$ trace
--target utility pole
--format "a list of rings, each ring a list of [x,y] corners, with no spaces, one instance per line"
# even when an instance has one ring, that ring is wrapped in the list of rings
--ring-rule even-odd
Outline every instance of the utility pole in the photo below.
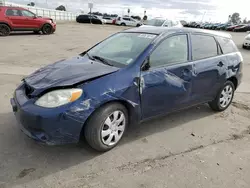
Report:
[[[201,22],[203,22],[204,16],[205,18],[206,11],[205,11],[202,18]]]

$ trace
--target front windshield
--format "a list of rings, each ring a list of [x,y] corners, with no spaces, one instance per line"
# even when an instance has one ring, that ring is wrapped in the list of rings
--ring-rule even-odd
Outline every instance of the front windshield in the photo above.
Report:
[[[133,33],[119,33],[105,40],[87,52],[89,56],[100,60],[101,58],[108,62],[110,65],[123,67],[133,62],[140,55],[156,36],[156,35],[151,34]],[[99,57],[100,58],[95,58],[95,57]]]
[[[153,20],[148,20],[145,24],[145,25],[158,26],[162,26],[165,21],[166,20],[160,19],[151,19]]]

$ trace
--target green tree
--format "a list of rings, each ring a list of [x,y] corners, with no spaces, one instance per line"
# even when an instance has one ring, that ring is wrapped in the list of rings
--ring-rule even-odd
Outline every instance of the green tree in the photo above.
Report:
[[[57,7],[56,10],[65,11],[66,11],[66,10],[65,6],[61,5]]]
[[[237,13],[233,13],[231,17],[231,19],[232,23],[237,24],[240,22],[241,18],[240,19],[240,14],[236,12]]]
[[[28,4],[26,5],[28,6],[35,6],[35,4],[36,3],[32,2]]]

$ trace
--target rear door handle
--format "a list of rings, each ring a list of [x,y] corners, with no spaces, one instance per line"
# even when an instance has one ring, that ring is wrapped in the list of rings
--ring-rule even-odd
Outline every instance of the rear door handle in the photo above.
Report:
[[[222,67],[224,66],[224,63],[223,62],[219,62],[217,65],[217,66]]]

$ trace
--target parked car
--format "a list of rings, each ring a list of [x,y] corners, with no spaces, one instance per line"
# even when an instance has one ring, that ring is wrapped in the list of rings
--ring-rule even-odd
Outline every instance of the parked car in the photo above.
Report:
[[[134,26],[138,27],[141,26],[141,22],[130,17],[125,16],[123,17],[117,17],[116,21],[115,22],[116,25],[125,26]]]
[[[244,49],[250,48],[250,34],[248,34],[245,38],[242,46]]]
[[[224,24],[222,24],[215,29],[218,30],[224,30],[228,27],[232,26],[232,24],[228,23]]]
[[[52,20],[54,19],[48,18],[38,17],[37,15],[26,9],[25,8],[8,6],[0,6],[0,36],[5,36],[9,35],[12,31],[32,31],[38,34],[41,30],[43,34],[51,34],[55,32],[56,28],[56,23]]]
[[[233,25],[226,28],[226,31],[232,31],[237,28],[240,27],[244,26],[244,24],[240,24],[238,25]]]
[[[183,27],[183,25],[179,22],[181,21],[174,20],[170,20],[165,18],[159,17],[152,19],[145,22],[144,25],[140,26],[143,27],[153,26],[162,27]]]
[[[241,84],[243,58],[230,36],[225,33],[210,32],[203,30],[158,27],[140,28],[125,30],[111,36],[88,50],[77,56],[66,60],[62,60],[40,69],[25,78],[15,91],[11,103],[13,110],[23,132],[35,140],[49,144],[61,144],[78,142],[82,135],[90,146],[99,151],[106,151],[116,146],[124,134],[129,125],[140,122],[165,114],[201,103],[208,103],[214,111],[224,111],[231,104],[236,88]]]
[[[104,21],[105,19],[106,24],[114,24],[114,22],[115,18],[111,17],[104,16],[103,19]]]
[[[212,25],[213,24],[206,24],[204,27],[204,29],[210,29]]]
[[[243,32],[250,31],[250,25],[247,25],[246,23],[246,25],[239,27],[236,28],[232,31],[237,32]]]
[[[87,15],[80,15],[76,18],[76,22],[81,23],[86,23],[99,24],[103,24],[107,22],[103,19],[99,18],[95,15],[85,14]]]

